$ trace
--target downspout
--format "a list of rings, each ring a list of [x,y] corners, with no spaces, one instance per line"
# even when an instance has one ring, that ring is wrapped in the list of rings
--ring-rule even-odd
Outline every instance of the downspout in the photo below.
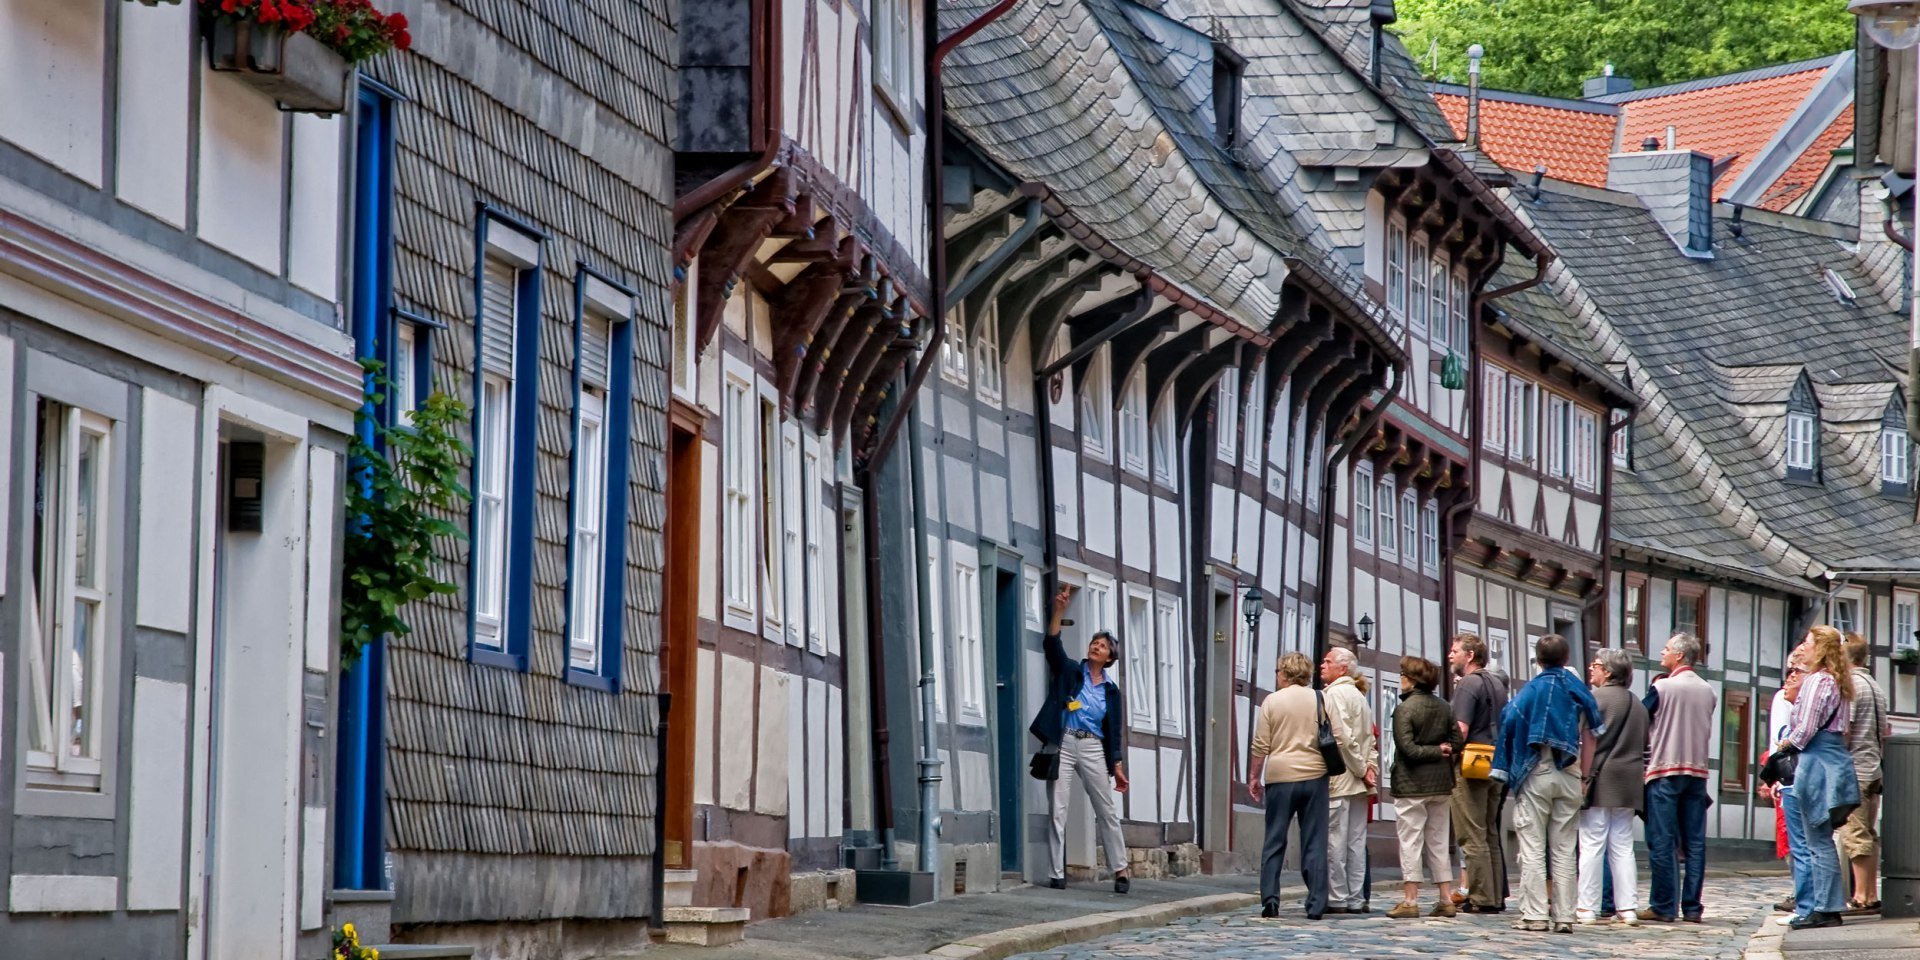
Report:
[[[760,152],[754,157],[716,176],[676,199],[672,208],[676,226],[734,190],[747,184],[756,176],[772,166],[783,142],[783,94],[781,62],[781,16],[782,0],[762,0],[756,4],[760,13],[760,28],[757,32],[758,63],[765,64],[760,92],[764,105]]]
[[[1384,396],[1364,418],[1353,434],[1328,459],[1324,469],[1322,495],[1320,499],[1321,519],[1320,541],[1318,548],[1319,587],[1314,620],[1314,655],[1316,664],[1324,659],[1330,647],[1329,637],[1331,610],[1327,594],[1330,590],[1334,530],[1336,485],[1339,467],[1375,429],[1397,399],[1408,375],[1405,371],[1397,371]]]
[[[1605,647],[1608,633],[1604,605],[1610,594],[1612,566],[1611,533],[1611,520],[1613,504],[1614,459],[1612,455],[1612,444],[1617,433],[1631,424],[1634,418],[1631,410],[1624,420],[1615,421],[1610,413],[1599,454],[1602,458],[1601,471],[1601,510],[1599,524],[1599,533],[1601,560],[1600,581],[1595,595],[1584,604],[1582,612],[1583,630],[1589,611],[1599,608],[1603,627],[1600,631],[1601,645]]]
[[[864,501],[862,510],[865,566],[868,588],[865,592],[868,622],[869,688],[873,746],[873,774],[875,782],[876,827],[881,836],[881,868],[889,871],[898,870],[898,859],[895,852],[895,831],[890,759],[890,736],[886,706],[887,687],[884,666],[884,615],[878,586],[881,582],[881,558],[878,513],[870,498],[874,488],[874,471],[870,466],[866,473],[868,499]]]

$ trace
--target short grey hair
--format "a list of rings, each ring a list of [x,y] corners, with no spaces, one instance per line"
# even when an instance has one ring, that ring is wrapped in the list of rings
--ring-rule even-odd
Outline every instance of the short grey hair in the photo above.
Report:
[[[1625,686],[1629,684],[1634,672],[1634,658],[1628,651],[1618,648],[1605,648],[1596,653],[1595,660],[1605,672],[1609,682]]]
[[[1327,659],[1351,675],[1357,665],[1357,658],[1351,649],[1343,647],[1333,647],[1328,651]]]
[[[1671,636],[1666,645],[1672,647],[1687,665],[1698,665],[1701,653],[1701,645],[1699,640],[1689,633],[1681,632]]]

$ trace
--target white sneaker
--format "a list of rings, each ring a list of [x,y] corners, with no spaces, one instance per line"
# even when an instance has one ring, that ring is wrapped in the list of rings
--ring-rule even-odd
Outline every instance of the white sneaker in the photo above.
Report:
[[[1626,926],[1638,926],[1640,923],[1636,911],[1627,910],[1617,913],[1615,919],[1622,924]]]
[[[1591,910],[1581,909],[1576,911],[1576,918],[1577,922],[1583,925],[1597,925],[1600,921],[1595,912]]]
[[[1783,926],[1787,926],[1800,919],[1797,915],[1788,915],[1775,918],[1775,922],[1779,925]]]

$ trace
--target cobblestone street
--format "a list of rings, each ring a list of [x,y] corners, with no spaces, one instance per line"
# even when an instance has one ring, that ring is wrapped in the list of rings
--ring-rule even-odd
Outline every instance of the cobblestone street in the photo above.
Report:
[[[1297,898],[1284,903],[1279,919],[1262,920],[1248,912],[1192,918],[1155,929],[1124,933],[1040,953],[1022,955],[1022,960],[1081,960],[1148,957],[1164,960],[1234,960],[1288,956],[1291,960],[1426,957],[1531,958],[1552,956],[1572,960],[1683,960],[1735,960],[1788,881],[1783,877],[1708,877],[1705,923],[1576,926],[1573,934],[1528,933],[1513,929],[1516,911],[1493,917],[1460,916],[1452,919],[1389,920],[1383,912],[1392,899],[1376,899],[1374,914],[1332,917],[1316,922],[1304,920]]]

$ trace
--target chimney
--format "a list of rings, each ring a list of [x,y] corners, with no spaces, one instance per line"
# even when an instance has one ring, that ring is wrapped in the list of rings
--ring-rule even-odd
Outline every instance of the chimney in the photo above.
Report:
[[[1583,99],[1592,99],[1598,97],[1628,92],[1636,88],[1631,78],[1616,76],[1611,62],[1604,65],[1602,75],[1584,80],[1582,95]]]
[[[1394,0],[1371,0],[1369,7],[1369,18],[1371,26],[1371,45],[1369,63],[1371,83],[1378,88],[1382,82],[1383,31],[1385,27],[1398,21]]]
[[[1470,149],[1478,149],[1480,145],[1480,73],[1481,60],[1484,55],[1484,47],[1477,43],[1469,46],[1467,53],[1469,58],[1469,80],[1467,130],[1465,145]]]
[[[1636,195],[1684,254],[1707,259],[1712,256],[1712,156],[1689,150],[1644,150],[1640,152],[1615,153],[1609,157],[1607,189]]]

